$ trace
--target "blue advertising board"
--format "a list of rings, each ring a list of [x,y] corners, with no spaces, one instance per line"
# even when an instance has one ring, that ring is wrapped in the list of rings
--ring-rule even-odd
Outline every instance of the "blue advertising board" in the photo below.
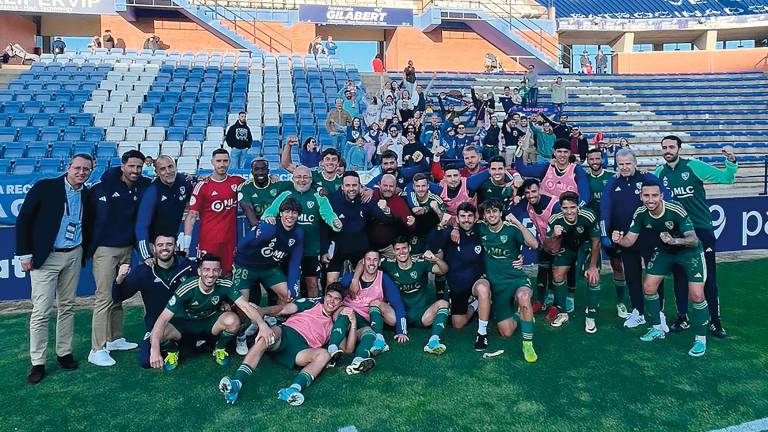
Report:
[[[731,251],[768,249],[768,197],[739,197],[739,198],[710,199],[710,209],[713,219],[713,225],[717,240],[716,251]],[[21,270],[20,262],[14,260],[15,250],[15,226],[0,227],[0,301],[6,300],[29,299],[31,290],[29,275]],[[77,295],[91,295],[94,291],[94,283],[89,263],[83,270]],[[241,238],[246,233],[246,221],[241,217],[238,221],[238,233]],[[532,263],[536,256],[528,251],[524,254],[526,264]],[[197,244],[197,229],[193,235],[192,245]],[[526,219],[521,222],[532,229],[531,221]],[[196,252],[194,245],[190,252],[193,256]],[[139,261],[134,254],[133,263]]]
[[[299,6],[299,21],[304,22],[322,24],[345,25],[374,26],[413,26],[413,9],[352,6],[312,5],[307,5],[303,4]]]
[[[100,15],[107,14],[116,14],[114,0],[0,0],[0,11],[24,12],[47,13],[88,14]]]

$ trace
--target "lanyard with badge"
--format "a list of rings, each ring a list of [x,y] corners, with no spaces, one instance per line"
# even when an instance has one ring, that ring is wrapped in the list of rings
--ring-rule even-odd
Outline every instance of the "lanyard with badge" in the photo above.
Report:
[[[80,207],[78,214],[73,218],[70,212],[69,197],[65,195],[65,206],[64,210],[67,217],[67,226],[65,232],[65,240],[67,241],[74,242],[76,233],[81,223],[82,215],[82,204]],[[78,195],[80,192],[75,191]]]

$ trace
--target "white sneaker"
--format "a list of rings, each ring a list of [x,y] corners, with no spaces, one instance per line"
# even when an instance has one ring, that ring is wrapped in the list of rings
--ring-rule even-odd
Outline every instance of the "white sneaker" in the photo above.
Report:
[[[639,313],[638,309],[633,309],[627,318],[624,323],[624,327],[631,328],[635,328],[646,323],[645,317]]]
[[[239,355],[243,356],[247,355],[249,349],[248,348],[245,336],[240,337],[239,335],[236,339],[236,353]]]
[[[669,333],[670,331],[669,326],[668,328],[666,317],[664,313],[662,312],[660,312],[660,324],[662,329],[665,333]]]
[[[585,332],[592,334],[596,333],[597,329],[595,321],[595,319],[593,318],[586,317],[585,320]]]
[[[93,364],[97,366],[101,366],[106,367],[115,365],[116,361],[111,357],[109,351],[105,349],[94,351],[92,349],[88,356],[88,362]]]
[[[627,319],[629,315],[626,305],[623,303],[619,303],[616,305],[617,313],[618,317],[622,319]]]
[[[123,351],[132,350],[138,348],[138,344],[129,342],[124,338],[119,338],[112,341],[106,342],[106,351]]]
[[[567,313],[562,313],[561,311],[552,322],[551,325],[553,327],[561,327],[561,326],[569,321],[569,317]]]

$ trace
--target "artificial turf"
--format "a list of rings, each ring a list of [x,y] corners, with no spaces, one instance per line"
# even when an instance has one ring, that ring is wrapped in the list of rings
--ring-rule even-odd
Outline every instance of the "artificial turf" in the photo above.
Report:
[[[705,431],[768,417],[768,338],[762,313],[768,303],[765,281],[768,277],[768,260],[723,263],[718,266],[724,324],[730,335],[725,340],[709,339],[707,355],[700,359],[687,356],[694,333],[671,334],[663,341],[644,343],[638,339],[646,328],[624,329],[615,314],[613,288],[606,277],[596,335],[583,332],[583,287],[577,292],[577,311],[564,329],[549,328],[538,316],[533,339],[540,361],[529,365],[523,360],[519,333],[505,341],[497,337],[491,322],[489,351],[504,349],[504,355],[488,360],[472,349],[476,323],[463,330],[447,329],[443,339],[449,350],[438,358],[421,352],[430,332],[412,328],[408,345],[395,345],[391,332],[385,333],[393,350],[378,357],[376,368],[365,375],[347,376],[343,367],[327,371],[305,392],[306,400],[301,407],[291,407],[276,399],[277,389],[289,385],[294,373],[265,358],[235,405],[226,405],[216,386],[222,375],[235,373],[240,357],[233,353],[230,367],[220,368],[208,354],[182,358],[179,368],[171,373],[143,370],[137,365],[136,352],[114,352],[118,365],[103,369],[85,362],[90,343],[90,311],[77,312],[74,345],[80,369],[68,373],[55,368],[52,332],[48,355],[47,378],[36,387],[25,383],[28,367],[28,315],[0,316],[0,431],[129,431],[133,430],[302,431],[332,431],[351,425],[362,431],[518,430],[523,431]],[[129,308],[125,316],[127,339],[137,342],[143,335],[141,308]],[[667,316],[674,317],[672,300],[666,305]]]

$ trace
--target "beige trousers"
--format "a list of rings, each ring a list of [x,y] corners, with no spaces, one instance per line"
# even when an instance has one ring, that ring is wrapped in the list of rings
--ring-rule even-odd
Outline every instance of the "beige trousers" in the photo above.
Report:
[[[107,247],[101,246],[96,249],[93,258],[93,273],[96,287],[92,323],[92,349],[98,350],[104,347],[105,343],[123,337],[123,312],[122,303],[113,303],[112,298],[112,290],[119,266],[125,263],[130,263],[132,247]]]
[[[41,267],[30,272],[31,282],[31,297],[33,305],[30,320],[30,356],[32,365],[44,365],[46,361],[46,351],[48,343],[48,324],[49,316],[53,309],[53,302],[55,297],[57,306],[56,343],[56,352],[59,357],[72,353],[72,342],[74,318],[74,309],[77,287],[81,270],[82,248],[78,247],[68,252],[52,252]]]

